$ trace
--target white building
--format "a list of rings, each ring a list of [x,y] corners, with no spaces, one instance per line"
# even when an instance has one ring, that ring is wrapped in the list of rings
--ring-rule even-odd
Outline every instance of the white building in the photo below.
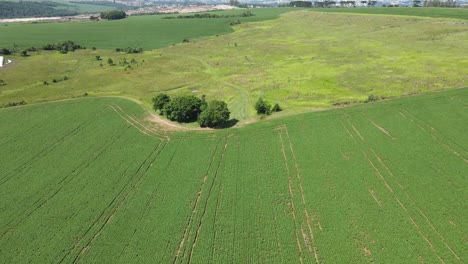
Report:
[[[0,56],[0,67],[3,67],[4,63],[3,65],[4,61],[4,57],[2,56]]]

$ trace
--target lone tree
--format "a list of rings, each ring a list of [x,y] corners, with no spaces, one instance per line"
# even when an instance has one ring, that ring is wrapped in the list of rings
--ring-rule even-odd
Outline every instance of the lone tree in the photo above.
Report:
[[[228,109],[227,104],[223,101],[214,100],[209,102],[206,108],[198,117],[198,122],[201,127],[208,127],[213,128],[221,126],[228,121],[230,116],[230,112]]]
[[[263,98],[259,98],[255,105],[255,109],[257,112],[257,114],[269,115],[271,112],[271,108],[270,104],[266,102]]]
[[[201,99],[194,96],[185,96],[183,97],[176,97],[164,105],[162,112],[167,118],[173,121],[182,122],[191,122],[196,121],[198,117],[201,112],[201,110],[203,103]]]
[[[163,94],[163,93],[158,95],[152,99],[153,104],[153,108],[156,110],[160,110],[161,111],[163,110],[165,105],[170,102],[171,99],[170,98],[167,94]]]

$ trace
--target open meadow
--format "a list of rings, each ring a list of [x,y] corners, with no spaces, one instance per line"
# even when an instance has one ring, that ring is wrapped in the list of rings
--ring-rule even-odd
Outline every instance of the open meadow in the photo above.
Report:
[[[468,23],[463,20],[439,19],[412,17],[323,13],[305,11],[284,13],[277,19],[242,24],[232,27],[236,30],[229,34],[192,39],[180,30],[160,23],[173,23],[179,28],[192,24],[199,29],[191,33],[200,36],[202,31],[209,35],[223,27],[229,28],[228,19],[162,19],[158,16],[131,17],[121,21],[42,24],[18,24],[0,27],[0,34],[14,28],[24,29],[14,32],[26,36],[33,28],[44,33],[43,39],[13,37],[31,45],[51,40],[46,34],[59,35],[57,28],[75,35],[75,40],[87,45],[88,49],[66,54],[54,52],[30,52],[28,57],[13,56],[14,63],[0,70],[0,78],[8,84],[0,87],[0,103],[24,100],[28,103],[77,97],[87,94],[95,96],[108,95],[120,95],[140,100],[149,107],[152,97],[162,92],[172,95],[205,95],[209,98],[226,100],[234,118],[241,120],[248,119],[255,115],[253,105],[259,96],[282,106],[290,111],[299,111],[362,102],[370,95],[388,98],[431,91],[465,87],[468,83]],[[159,48],[140,54],[126,54],[109,48],[129,47]],[[161,31],[168,30],[160,38],[158,34],[148,34],[146,25],[158,21]],[[269,9],[252,10],[257,16],[245,19],[259,18],[275,14]],[[65,76],[69,80],[52,84],[53,79],[59,79]],[[180,43],[186,36],[190,39],[190,43]],[[114,66],[108,64],[108,59],[112,59]],[[90,49],[92,42],[98,49]],[[85,36],[75,32],[87,32]]]
[[[90,98],[38,104],[0,110],[0,136],[0,172],[0,263],[226,263],[234,260],[240,263],[382,263],[465,263],[468,259],[466,233],[468,229],[466,215],[468,160],[467,111],[468,88],[443,92],[259,122],[244,128],[198,132],[165,132],[144,121],[147,114],[137,103],[121,98]]]

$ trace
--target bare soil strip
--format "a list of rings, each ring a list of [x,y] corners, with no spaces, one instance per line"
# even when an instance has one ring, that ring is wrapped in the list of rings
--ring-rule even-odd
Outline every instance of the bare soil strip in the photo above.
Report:
[[[368,189],[370,190],[368,190],[371,195],[379,206],[379,207],[383,207],[382,206],[375,193],[374,190]]]
[[[398,139],[394,137],[386,130],[382,127],[380,126],[370,119],[368,119],[373,125],[389,137],[393,140],[398,140]]]
[[[293,219],[293,221],[295,232],[296,243],[298,250],[300,263],[303,263],[302,256],[302,248],[300,244],[298,230],[298,225],[296,221],[296,216],[294,202],[293,198],[292,183],[288,161],[286,154],[285,149],[282,133],[282,127],[281,127],[276,128],[276,129],[279,135],[281,143],[281,149],[283,156],[288,180],[288,184],[290,196],[291,197],[290,202]]]

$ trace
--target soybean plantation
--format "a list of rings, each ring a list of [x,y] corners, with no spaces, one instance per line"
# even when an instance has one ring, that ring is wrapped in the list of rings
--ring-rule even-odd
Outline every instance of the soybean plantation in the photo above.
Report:
[[[134,102],[120,98],[87,98],[0,109],[0,212],[0,263],[224,263],[440,263],[464,263],[468,262],[466,208],[468,180],[467,88],[345,108],[261,121],[244,127],[221,130],[171,132],[152,126],[143,108]]]

